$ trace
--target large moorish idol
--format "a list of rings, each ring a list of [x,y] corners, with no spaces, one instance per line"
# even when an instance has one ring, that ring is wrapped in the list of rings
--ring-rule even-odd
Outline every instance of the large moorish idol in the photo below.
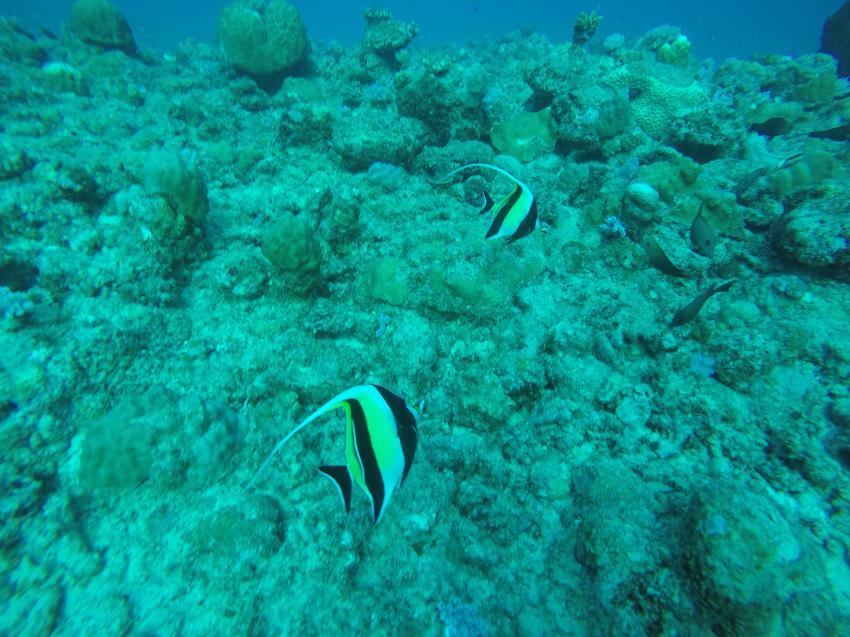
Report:
[[[538,225],[537,201],[529,187],[524,183],[506,171],[494,165],[483,163],[471,163],[460,167],[445,175],[438,183],[446,180],[459,172],[474,167],[490,169],[506,177],[513,182],[514,186],[513,190],[495,203],[488,193],[484,191],[485,203],[479,214],[492,213],[492,222],[484,238],[491,239],[502,237],[506,239],[506,243],[510,243],[529,235]]]
[[[341,495],[346,512],[350,510],[352,483],[356,483],[365,492],[371,503],[374,523],[380,520],[396,489],[402,485],[411,467],[417,445],[418,412],[399,396],[379,385],[363,385],[351,388],[335,396],[315,411],[279,441],[269,456],[244,489],[247,490],[268,465],[280,448],[299,431],[322,415],[337,408],[343,408],[346,417],[345,446],[346,463],[342,465],[327,465],[319,467],[319,471],[331,479]]]

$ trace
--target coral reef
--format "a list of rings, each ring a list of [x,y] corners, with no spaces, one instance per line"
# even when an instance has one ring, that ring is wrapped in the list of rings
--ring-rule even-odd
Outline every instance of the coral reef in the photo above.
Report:
[[[58,36],[27,32],[11,19],[0,19],[0,301],[0,579],[4,602],[0,634],[277,635],[850,635],[850,340],[848,86],[830,55],[764,55],[715,63],[696,58],[700,43],[671,26],[588,42],[597,18],[584,16],[575,41],[553,42],[529,29],[461,45],[440,44],[384,11],[367,10],[364,38],[354,47],[310,41],[296,10],[281,0],[240,0],[221,11],[221,45],[188,40],[169,53],[134,54],[127,24],[106,0],[80,0]],[[244,488],[278,441],[340,388],[379,382],[420,408],[419,449],[402,489],[376,526],[362,499],[344,513],[335,490],[315,471],[345,453],[345,423],[330,416],[290,440],[249,489]],[[537,203],[540,229],[511,244],[484,238],[493,217],[477,214],[492,200],[514,197],[513,183],[493,171],[450,172],[468,163],[492,163],[528,185]]]

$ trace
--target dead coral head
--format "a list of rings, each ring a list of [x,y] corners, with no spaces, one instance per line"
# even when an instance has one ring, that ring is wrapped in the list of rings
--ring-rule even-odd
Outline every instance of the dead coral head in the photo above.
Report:
[[[593,11],[589,12],[581,12],[578,16],[574,24],[573,30],[572,43],[576,46],[582,46],[592,38],[602,21],[602,16]]]
[[[388,10],[365,9],[364,16],[367,24],[361,44],[364,50],[383,56],[391,56],[407,46],[418,34],[418,25],[414,23],[405,23],[393,18]]]

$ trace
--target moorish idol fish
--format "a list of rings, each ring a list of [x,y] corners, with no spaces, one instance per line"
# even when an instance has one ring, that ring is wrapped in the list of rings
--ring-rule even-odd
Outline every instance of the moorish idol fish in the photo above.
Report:
[[[513,182],[514,186],[512,191],[497,202],[493,201],[488,193],[484,193],[485,201],[484,206],[479,214],[492,213],[492,221],[485,239],[504,237],[507,243],[511,243],[528,235],[537,227],[538,218],[537,209],[537,201],[529,187],[506,171],[494,165],[483,163],[472,163],[461,166],[446,175],[437,182],[443,182],[459,172],[472,167],[486,168],[497,172]]]
[[[407,404],[405,400],[380,385],[362,385],[347,390],[337,395],[315,411],[279,441],[271,453],[242,492],[251,486],[283,445],[299,431],[322,415],[340,407],[344,409],[346,418],[345,447],[346,465],[320,466],[319,471],[332,480],[341,495],[346,512],[349,512],[353,481],[365,492],[371,503],[374,523],[380,520],[395,490],[403,484],[412,464],[417,444],[418,412]]]

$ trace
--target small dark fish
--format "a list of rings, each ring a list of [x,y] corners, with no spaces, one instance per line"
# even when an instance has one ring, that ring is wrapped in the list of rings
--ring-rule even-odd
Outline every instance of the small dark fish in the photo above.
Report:
[[[767,137],[771,139],[774,137],[784,135],[790,132],[792,128],[792,122],[783,117],[772,117],[762,122],[754,123],[749,126],[748,130]]]
[[[32,34],[17,23],[11,20],[8,24],[12,29],[14,31],[20,35],[34,42],[36,39]]]
[[[769,169],[766,167],[761,167],[750,172],[740,180],[733,191],[734,194],[737,200],[761,177],[767,173]]]
[[[684,272],[672,263],[655,238],[651,235],[647,235],[644,240],[644,247],[648,261],[654,267],[663,273],[671,276],[680,277],[685,277]]]
[[[824,130],[810,132],[808,135],[814,138],[827,139],[837,141],[845,141],[850,140],[850,124],[845,124],[843,125]]]
[[[731,280],[722,284],[713,286],[703,292],[687,305],[676,312],[673,317],[670,323],[670,327],[679,326],[689,322],[695,318],[709,298],[715,294],[721,292],[727,292],[736,281]]]
[[[804,153],[796,153],[782,159],[775,165],[774,170],[780,170],[791,166],[797,163],[804,157]]]
[[[43,26],[39,26],[39,31],[46,37],[54,41],[58,40],[56,34],[49,29]]]
[[[693,219],[690,229],[690,238],[693,250],[698,254],[711,259],[713,256],[716,244],[716,236],[713,230],[707,221],[702,215],[702,211],[704,204],[701,204],[696,216]]]

